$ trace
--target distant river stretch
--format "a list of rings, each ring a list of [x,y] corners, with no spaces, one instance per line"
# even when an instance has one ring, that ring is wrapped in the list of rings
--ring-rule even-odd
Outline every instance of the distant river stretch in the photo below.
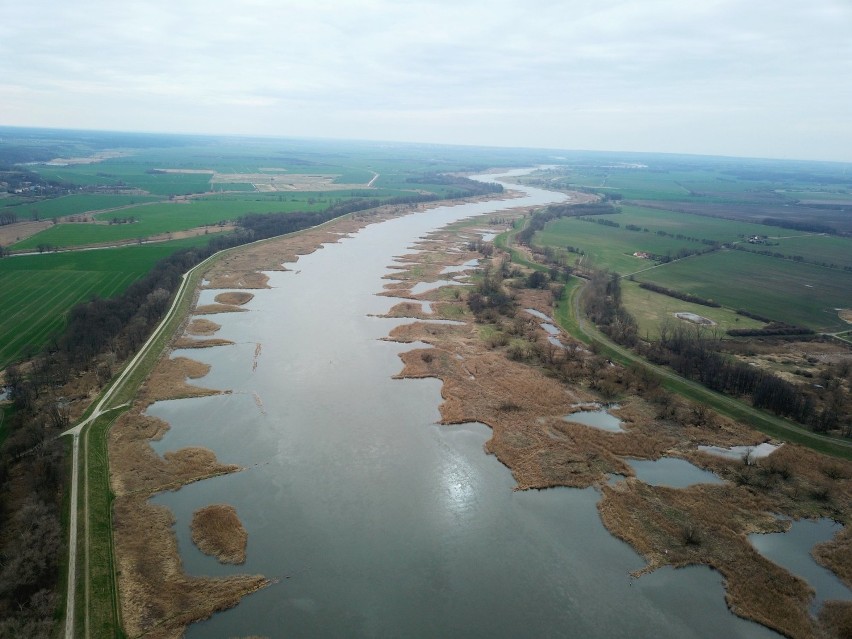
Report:
[[[484,425],[439,426],[440,381],[393,379],[402,367],[398,354],[413,347],[379,340],[405,320],[376,318],[400,300],[378,296],[395,256],[404,255],[421,236],[456,220],[518,206],[540,205],[564,200],[563,194],[511,185],[526,194],[518,199],[441,207],[376,224],[298,260],[292,271],[271,273],[271,289],[257,291],[246,312],[216,315],[220,336],[237,344],[178,353],[213,365],[201,386],[233,390],[233,394],[159,402],[148,411],[172,424],[169,433],[154,446],[160,453],[190,445],[212,448],[221,462],[242,464],[246,471],[185,486],[154,500],[173,508],[184,566],[194,575],[261,573],[282,581],[244,599],[237,607],[190,627],[187,637],[576,637],[580,638],[661,637],[778,637],[770,631],[727,612],[719,574],[707,568],[663,569],[634,581],[628,574],[645,563],[629,546],[611,536],[601,524],[595,506],[600,495],[593,489],[514,492],[511,473],[481,447],[491,431]],[[250,536],[245,566],[224,566],[199,552],[188,538],[192,511],[221,501],[234,505]],[[209,303],[219,291],[203,291],[199,304]]]

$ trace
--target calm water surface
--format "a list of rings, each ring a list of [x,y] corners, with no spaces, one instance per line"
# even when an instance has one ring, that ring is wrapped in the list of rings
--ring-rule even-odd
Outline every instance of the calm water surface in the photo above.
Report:
[[[183,353],[214,366],[201,385],[233,390],[233,394],[156,403],[148,412],[168,420],[172,428],[155,447],[160,452],[198,444],[213,449],[221,461],[246,466],[242,473],[192,484],[154,499],[173,508],[185,568],[194,575],[262,573],[282,581],[249,597],[237,607],[189,628],[188,638],[258,635],[272,637],[777,637],[774,633],[726,612],[720,575],[708,569],[662,570],[633,581],[628,574],[644,563],[630,547],[610,536],[602,525],[595,507],[599,494],[593,489],[514,492],[510,472],[481,448],[491,432],[482,424],[439,427],[440,381],[391,379],[402,369],[398,354],[413,347],[379,340],[402,321],[371,317],[399,301],[377,296],[393,259],[424,234],[458,219],[503,208],[560,201],[561,195],[524,187],[526,197],[501,203],[480,203],[435,209],[368,227],[354,236],[298,260],[298,271],[270,273],[272,289],[257,291],[246,312],[216,315],[220,336],[237,344]],[[245,566],[225,567],[197,551],[188,538],[192,511],[218,501],[234,505],[250,536]],[[201,304],[220,291],[204,291]]]
[[[842,525],[825,518],[817,520],[805,520],[793,521],[788,532],[749,535],[749,539],[758,551],[772,561],[784,567],[794,574],[804,579],[811,585],[815,592],[811,611],[815,613],[825,600],[852,600],[852,591],[833,573],[816,562],[810,554],[814,546],[830,540],[842,529]]]

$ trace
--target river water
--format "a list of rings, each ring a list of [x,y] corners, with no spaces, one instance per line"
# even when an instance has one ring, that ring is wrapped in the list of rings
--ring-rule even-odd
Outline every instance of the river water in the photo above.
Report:
[[[244,465],[244,472],[192,484],[154,498],[175,511],[177,534],[186,571],[199,575],[262,573],[281,581],[244,599],[238,606],[190,627],[187,637],[567,637],[778,637],[770,631],[727,612],[720,576],[708,568],[663,569],[634,581],[628,574],[645,563],[631,548],[605,531],[595,508],[600,494],[593,489],[514,492],[510,472],[482,448],[491,431],[484,425],[439,426],[440,381],[391,379],[402,369],[398,354],[413,347],[379,340],[403,320],[375,318],[399,301],[379,296],[391,263],[426,233],[468,216],[563,200],[561,195],[523,186],[524,198],[444,207],[376,224],[300,259],[294,271],[270,273],[272,289],[257,291],[247,313],[217,314],[218,337],[234,340],[234,345],[179,353],[213,365],[200,385],[234,391],[229,395],[158,402],[148,412],[169,421],[171,429],[155,447],[160,453],[186,446],[207,446],[224,462]],[[250,536],[245,566],[224,566],[199,552],[188,538],[192,511],[221,501],[234,505]],[[204,291],[199,304],[208,303],[218,291]]]

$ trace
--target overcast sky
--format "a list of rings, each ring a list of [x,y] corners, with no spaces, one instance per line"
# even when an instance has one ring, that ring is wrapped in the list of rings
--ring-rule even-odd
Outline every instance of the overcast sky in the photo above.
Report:
[[[852,0],[339,0],[143,0],[0,0],[0,125],[197,133],[227,133],[578,149],[653,151],[852,161]]]

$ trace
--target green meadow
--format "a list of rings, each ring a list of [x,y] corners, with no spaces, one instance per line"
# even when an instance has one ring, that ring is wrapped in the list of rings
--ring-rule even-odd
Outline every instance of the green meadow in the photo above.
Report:
[[[852,267],[852,238],[825,234],[804,234],[777,228],[776,235],[770,236],[768,245],[750,245],[745,248],[754,251],[769,251],[774,254],[778,253],[791,259],[801,258],[803,261],[820,264],[825,264],[837,268]]]
[[[852,273],[737,251],[728,250],[689,258],[646,271],[636,276],[637,281],[647,281],[716,301],[732,309],[742,308],[772,319],[809,327],[819,331],[836,332],[849,326],[838,317],[836,309],[852,307]]]
[[[250,213],[284,212],[298,210],[322,210],[329,204],[318,201],[312,204],[302,201],[217,200],[216,199],[143,205],[93,216],[101,224],[85,223],[60,223],[13,245],[13,250],[33,250],[42,245],[57,247],[67,247],[114,243],[146,238],[155,235],[185,230],[232,220]],[[114,217],[128,218],[135,217],[133,222],[109,224]]]
[[[8,209],[18,214],[19,219],[23,220],[32,219],[36,216],[41,219],[50,219],[121,207],[136,205],[141,203],[156,201],[161,199],[153,196],[109,194],[73,194],[62,197],[19,205]]]
[[[642,288],[637,281],[622,280],[622,302],[638,322],[640,337],[654,339],[659,338],[659,326],[666,321],[677,321],[674,314],[686,312],[695,314],[712,320],[716,325],[716,330],[722,333],[729,329],[762,328],[765,323],[739,315],[730,308],[715,308],[687,302]]]

